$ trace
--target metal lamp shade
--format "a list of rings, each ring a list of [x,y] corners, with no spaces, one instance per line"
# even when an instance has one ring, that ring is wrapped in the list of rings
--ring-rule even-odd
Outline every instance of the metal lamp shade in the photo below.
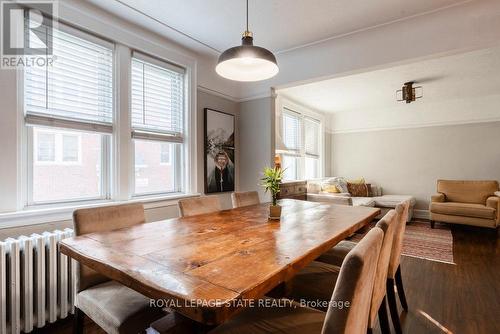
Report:
[[[240,81],[256,81],[268,79],[276,75],[279,71],[276,59],[272,52],[264,48],[253,45],[252,37],[243,37],[241,46],[233,47],[223,52],[220,56],[216,68],[216,72],[221,76],[231,80]]]

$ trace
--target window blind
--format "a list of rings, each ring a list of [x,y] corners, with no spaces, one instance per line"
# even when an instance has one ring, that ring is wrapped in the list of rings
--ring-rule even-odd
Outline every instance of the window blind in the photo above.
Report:
[[[31,125],[46,125],[102,132],[112,133],[113,111],[113,45],[105,41],[96,44],[97,37],[82,38],[83,33],[73,34],[66,31],[72,31],[69,27],[63,31],[64,26],[59,23],[60,29],[45,30],[45,34],[52,35],[53,41],[53,64],[45,67],[25,67],[25,78],[24,83],[26,124]],[[28,40],[32,47],[43,47],[38,39],[32,38]]]
[[[283,113],[282,123],[283,128],[282,130],[283,142],[287,150],[299,154],[300,152],[301,144],[300,135],[301,119],[300,115],[295,113],[291,111],[285,110]]]
[[[182,142],[184,129],[184,70],[168,63],[163,63],[155,59],[147,60],[147,56],[145,56],[135,53],[132,59],[131,100],[133,138],[142,139],[151,139],[175,142]]]
[[[304,128],[305,154],[309,156],[319,157],[320,153],[319,142],[319,137],[320,125],[319,121],[306,117],[304,120]]]

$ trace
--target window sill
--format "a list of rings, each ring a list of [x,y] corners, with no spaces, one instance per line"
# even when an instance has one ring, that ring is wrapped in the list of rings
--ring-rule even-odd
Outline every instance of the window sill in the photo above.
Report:
[[[0,213],[0,229],[33,225],[70,220],[72,220],[73,210],[90,207],[102,207],[111,205],[133,203],[143,203],[145,210],[163,207],[176,206],[179,199],[200,196],[200,194],[177,194],[136,198],[126,201],[114,201],[108,200],[98,201],[82,204],[77,204],[61,206],[42,207],[42,206],[28,208],[24,210],[20,211],[4,213]]]

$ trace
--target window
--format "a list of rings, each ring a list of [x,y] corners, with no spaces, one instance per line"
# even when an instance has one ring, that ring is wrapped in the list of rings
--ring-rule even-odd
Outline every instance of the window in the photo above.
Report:
[[[297,162],[298,158],[296,157],[284,154],[283,156],[282,163],[282,167],[284,170],[283,180],[294,180],[298,179],[298,164]]]
[[[301,118],[299,114],[288,109],[283,115],[282,120],[282,127],[283,141],[287,151],[282,154],[282,167],[285,171],[283,176],[285,180],[296,180],[298,177],[298,156],[300,153],[301,142],[300,141],[300,130]]]
[[[169,164],[171,163],[170,152],[171,152],[170,148],[170,144],[166,143],[162,143],[161,146],[161,150],[160,163],[163,164]]]
[[[54,129],[48,133],[46,128],[32,127],[34,141],[39,143],[34,148],[33,156],[40,156],[40,142],[49,137],[53,138],[53,157],[50,161],[37,159],[31,166],[31,203],[36,204],[54,202],[63,202],[90,199],[98,199],[103,197],[103,166],[102,161],[104,140],[101,134],[89,132],[82,132]]]
[[[184,69],[135,52],[132,59],[132,81],[131,90],[132,102],[131,113],[132,136],[134,140],[135,160],[135,179],[134,195],[143,195],[182,192],[184,187],[183,179],[180,167],[183,161],[184,131]]]
[[[318,120],[308,117],[286,108],[284,108],[281,118],[281,148],[276,152],[281,155],[282,167],[285,169],[284,174],[284,180],[310,179],[319,177],[321,172],[320,165],[321,167],[321,124]]]
[[[176,175],[175,164],[170,164],[162,162],[164,150],[164,146],[168,147],[178,145],[154,141],[134,139],[135,155],[135,192],[138,194],[150,194],[176,191]]]
[[[62,134],[62,160],[65,162],[76,162],[79,160],[80,152],[79,141],[79,137],[80,136],[76,135]]]
[[[36,154],[38,162],[55,162],[55,134],[51,133],[44,133],[42,132],[37,134],[37,150]]]
[[[28,143],[28,176],[27,205],[109,198],[109,158],[111,135],[113,128],[113,44],[88,35],[59,23],[59,29],[53,29],[53,54],[55,59],[51,67],[24,67],[24,91],[25,123],[27,127]],[[27,33],[28,43],[36,44]],[[49,32],[42,25],[42,31]]]
[[[53,164],[74,164],[81,163],[81,141],[82,135],[78,132],[63,130],[57,130],[45,128],[35,127],[33,128],[34,144],[34,150],[33,155],[35,158],[35,164]]]
[[[301,120],[300,115],[292,112],[288,112],[283,114],[283,125],[284,143],[288,151],[292,151],[298,153],[300,152],[300,128]]]
[[[316,178],[320,176],[319,174],[320,158],[320,125],[319,121],[305,116],[304,121],[304,146],[305,162],[304,175],[306,179]]]

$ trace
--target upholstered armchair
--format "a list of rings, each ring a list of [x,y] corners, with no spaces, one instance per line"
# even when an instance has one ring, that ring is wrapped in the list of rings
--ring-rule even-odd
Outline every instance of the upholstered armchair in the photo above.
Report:
[[[467,181],[445,180],[437,180],[437,193],[431,197],[430,211],[431,225],[433,228],[435,221],[458,224],[472,225],[482,227],[497,228],[500,224],[500,200],[499,183],[496,181]]]

